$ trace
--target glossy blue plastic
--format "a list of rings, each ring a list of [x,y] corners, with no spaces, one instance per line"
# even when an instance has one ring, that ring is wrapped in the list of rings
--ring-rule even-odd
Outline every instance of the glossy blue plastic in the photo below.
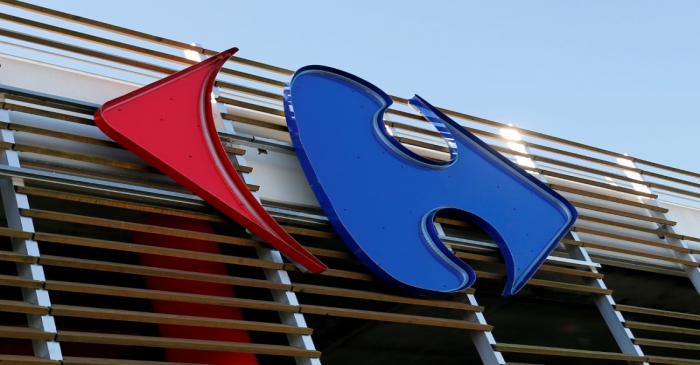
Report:
[[[425,294],[458,291],[472,285],[476,277],[474,270],[453,254],[440,240],[433,224],[434,214],[443,209],[453,209],[462,213],[465,219],[478,224],[498,243],[507,268],[507,280],[503,293],[507,296],[516,293],[531,277],[569,229],[576,217],[576,211],[568,201],[501,155],[417,95],[409,101],[448,139],[453,160],[446,163],[438,163],[417,155],[396,141],[382,123],[383,113],[392,102],[388,95],[370,83],[342,71],[322,66],[307,66],[297,71],[285,91],[285,112],[292,139],[307,179],[334,228],[353,253],[380,278],[409,291]]]

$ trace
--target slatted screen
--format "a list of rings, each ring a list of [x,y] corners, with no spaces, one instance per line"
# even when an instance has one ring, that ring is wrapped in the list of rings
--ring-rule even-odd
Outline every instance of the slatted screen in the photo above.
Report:
[[[447,114],[573,202],[580,214],[577,224],[517,298],[505,300],[498,296],[505,272],[497,247],[477,226],[444,214],[435,219],[446,245],[479,273],[477,288],[442,298],[416,298],[394,291],[372,277],[335,236],[319,209],[277,187],[282,183],[294,187],[288,192],[309,191],[294,163],[275,168],[272,157],[295,162],[281,105],[281,89],[291,74],[289,70],[236,57],[220,73],[215,99],[221,122],[233,128],[219,133],[232,161],[275,218],[304,245],[331,267],[321,275],[307,275],[178,185],[101,134],[91,120],[96,104],[1,84],[3,175],[2,195],[6,227],[1,229],[0,274],[0,361],[24,364],[172,364],[183,351],[206,364],[212,353],[251,354],[260,364],[308,363],[411,362],[460,363],[474,361],[489,363],[638,363],[685,364],[700,363],[698,307],[674,308],[665,301],[698,299],[697,290],[687,278],[698,275],[699,238],[675,230],[658,198],[694,204],[700,199],[700,174],[448,110]],[[3,0],[0,34],[10,50],[29,49],[49,63],[87,64],[105,75],[142,85],[196,62],[181,56],[183,49],[209,56],[215,51],[17,1]],[[404,98],[394,97],[395,103],[385,116],[386,124],[401,143],[429,159],[446,159],[446,146],[433,127],[408,107]],[[608,271],[618,284],[622,275],[683,279],[676,297],[641,300],[643,293],[622,289],[624,304],[616,303],[617,288],[606,285]],[[188,315],[164,312],[163,308],[181,305],[226,312],[226,318],[212,318],[212,314]],[[192,333],[229,333],[228,339],[199,338]],[[189,269],[167,267],[166,262],[187,262]],[[211,248],[203,252],[187,242]],[[202,294],[209,289],[226,295]]]

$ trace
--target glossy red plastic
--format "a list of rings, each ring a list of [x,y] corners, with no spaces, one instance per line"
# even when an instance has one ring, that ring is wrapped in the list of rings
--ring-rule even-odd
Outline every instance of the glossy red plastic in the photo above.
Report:
[[[231,163],[219,139],[214,121],[211,103],[211,94],[217,73],[223,65],[238,49],[232,48],[179,72],[108,102],[96,111],[95,120],[98,127],[111,138],[205,200],[228,217],[246,228],[278,250],[298,265],[312,273],[319,273],[327,268],[321,261],[305,249],[278,224],[264,209],[250,191]]]

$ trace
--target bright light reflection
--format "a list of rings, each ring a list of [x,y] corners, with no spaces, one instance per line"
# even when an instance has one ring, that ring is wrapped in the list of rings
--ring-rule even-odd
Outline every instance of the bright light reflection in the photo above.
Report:
[[[187,49],[185,50],[184,51],[184,55],[186,59],[198,62],[202,62],[202,56],[199,52],[192,50]],[[197,44],[195,43],[191,43],[192,46],[197,46]]]
[[[628,170],[623,168],[624,174],[629,178],[639,181],[643,181],[642,175],[635,171]],[[616,159],[618,164],[624,167],[632,168],[636,168],[636,167],[633,161],[629,159],[617,157]],[[635,183],[631,183],[634,190],[645,193],[651,193],[650,189],[646,185]]]
[[[521,135],[516,129],[510,128],[501,128],[499,131],[502,137],[503,137],[508,140],[513,141],[521,141],[522,139]]]

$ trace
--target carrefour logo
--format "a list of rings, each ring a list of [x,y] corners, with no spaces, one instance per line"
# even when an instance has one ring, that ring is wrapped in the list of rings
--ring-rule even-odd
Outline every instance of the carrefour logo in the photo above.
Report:
[[[451,160],[438,162],[421,157],[405,147],[390,135],[382,121],[383,112],[392,104],[391,98],[379,88],[349,73],[323,66],[308,66],[296,71],[284,93],[285,115],[297,155],[310,185],[333,227],[350,250],[378,277],[406,291],[418,294],[454,292],[471,286],[477,278],[474,270],[453,254],[440,240],[432,220],[436,213],[446,208],[481,226],[498,244],[507,268],[507,277],[504,295],[513,295],[525,285],[576,220],[576,210],[568,201],[500,154],[417,95],[408,102],[431,122],[448,142]],[[104,104],[95,114],[97,124],[107,135],[198,195],[231,219],[244,226],[308,271],[319,274],[327,267],[296,241],[264,210],[230,162],[216,131],[210,97],[216,75],[223,63],[238,50],[233,49]]]

